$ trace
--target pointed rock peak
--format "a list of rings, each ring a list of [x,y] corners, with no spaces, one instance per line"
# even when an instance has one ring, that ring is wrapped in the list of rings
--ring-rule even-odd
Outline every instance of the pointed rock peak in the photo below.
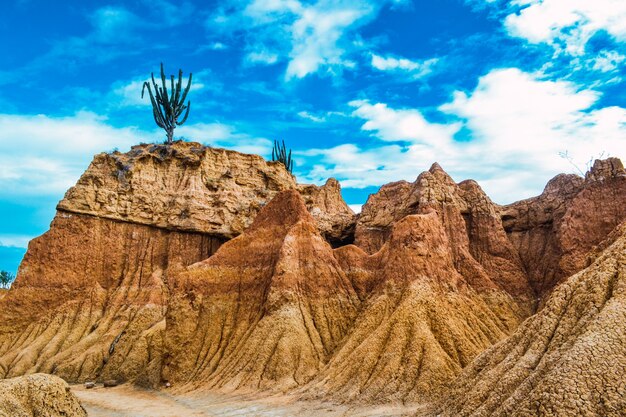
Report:
[[[467,193],[485,195],[484,191],[476,181],[471,179],[470,179],[462,181],[458,184],[460,189],[461,189]]]
[[[602,160],[596,159],[591,169],[587,172],[585,177],[586,181],[601,181],[612,178],[621,177],[626,177],[626,172],[621,160],[614,157],[613,157]]]
[[[437,172],[441,172],[445,173],[445,172],[438,162],[434,162],[431,166],[429,170],[429,172],[433,173],[434,174]]]
[[[252,231],[267,227],[280,226],[290,227],[300,221],[314,222],[313,218],[307,210],[302,197],[298,191],[294,190],[286,190],[279,193],[264,207],[261,210],[255,219],[249,230]]]
[[[546,185],[544,189],[542,194],[552,194],[571,195],[577,193],[583,185],[584,181],[581,177],[575,174],[559,174],[550,180]]]
[[[329,177],[323,187],[327,188],[328,189],[341,190],[341,187],[339,181],[336,179],[331,177],[330,179]]]
[[[447,172],[437,163],[437,162],[433,163],[428,171],[424,172],[418,176],[418,182],[421,183],[424,178],[435,178],[438,182],[450,185],[456,184]]]

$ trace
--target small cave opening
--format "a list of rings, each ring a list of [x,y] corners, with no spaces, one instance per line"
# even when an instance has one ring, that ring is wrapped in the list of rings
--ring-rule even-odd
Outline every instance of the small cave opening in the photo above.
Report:
[[[329,231],[323,234],[324,239],[330,244],[333,249],[336,249],[343,246],[354,244],[355,238],[356,224],[354,223],[340,230]]]
[[[355,240],[355,238],[354,233],[352,233],[347,235],[339,237],[339,238],[326,235],[325,237],[324,235],[325,240],[330,244],[333,249],[336,249],[340,247],[352,244],[354,244]]]

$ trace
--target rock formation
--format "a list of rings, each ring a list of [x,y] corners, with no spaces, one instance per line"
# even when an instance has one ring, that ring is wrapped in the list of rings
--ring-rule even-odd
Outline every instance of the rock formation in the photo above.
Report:
[[[584,179],[575,175],[559,175],[550,181],[540,196],[518,202],[501,208],[503,224],[511,241],[520,255],[531,284],[539,296],[548,292],[561,280],[573,274],[586,266],[585,261],[587,252],[602,241],[611,231],[626,218],[626,172],[620,160],[615,158],[604,160],[597,160]]]
[[[626,412],[626,302],[626,224],[624,224],[602,245],[605,249],[596,254],[590,266],[569,278],[553,291],[540,311],[523,323],[511,337],[480,355],[462,374],[440,412],[447,416],[530,416],[574,415],[581,416],[623,416]]]
[[[0,380],[0,417],[37,417],[41,416],[52,417],[86,417],[87,414],[71,391],[67,383],[55,376],[40,374],[33,375],[4,380]]]
[[[188,382],[196,386],[287,390],[308,382],[328,360],[351,326],[356,316],[360,301],[350,281],[333,256],[333,249],[321,236],[300,195],[293,190],[280,193],[261,211],[250,228],[242,235],[226,243],[208,260],[192,266],[171,281],[172,297],[167,315],[166,346],[170,358],[164,371],[164,378],[176,384]]]
[[[382,402],[396,401],[409,402],[429,400],[451,381],[478,354],[510,333],[518,325],[523,314],[511,296],[490,281],[483,269],[476,263],[470,272],[456,267],[449,237],[437,213],[433,210],[423,214],[409,215],[395,223],[388,240],[380,251],[370,256],[357,249],[341,248],[336,255],[344,259],[343,263],[369,269],[369,277],[363,280],[365,287],[374,285],[352,329],[328,365],[308,389],[307,396],[332,397],[343,402],[352,400]],[[470,263],[471,255],[467,252],[460,254]]]
[[[448,238],[448,246],[455,266],[470,282],[478,287],[497,287],[516,297],[529,312],[534,297],[520,259],[515,249],[509,241],[503,228],[497,208],[485,194],[476,182],[470,180],[457,184],[452,179],[438,164],[434,164],[429,170],[421,174],[414,183],[398,182],[383,186],[378,193],[370,196],[357,221],[355,244],[369,253],[373,253],[381,248],[389,239],[395,223],[408,215],[422,213],[432,209],[437,213]]]
[[[36,372],[53,373],[71,381],[115,379],[122,381],[135,380],[148,385],[159,383],[163,348],[164,316],[169,296],[168,279],[172,272],[210,257],[222,243],[238,234],[250,224],[260,208],[280,190],[299,188],[293,177],[278,163],[265,162],[261,157],[205,147],[198,144],[178,142],[169,147],[158,145],[137,145],[127,154],[98,154],[87,171],[59,204],[57,214],[48,232],[32,241],[21,265],[16,282],[7,296],[0,299],[0,378]],[[300,186],[321,229],[330,235],[341,236],[343,227],[349,228],[353,214],[341,199],[338,183],[330,181],[324,187]]]
[[[267,162],[261,156],[244,154],[228,150],[208,147],[192,142],[175,142],[172,146],[158,145],[136,145],[127,153],[103,153],[96,155],[88,169],[57,206],[60,211],[83,214],[179,231],[198,232],[218,237],[218,240],[230,239],[240,234],[249,226],[261,207],[265,204],[279,191],[300,188],[308,201],[313,215],[320,218],[320,230],[332,236],[341,235],[341,226],[351,228],[353,213],[342,199],[338,182],[332,179],[323,187],[298,185],[293,177],[280,162]]]
[[[342,401],[419,403],[443,399],[439,410],[449,414],[524,415],[575,412],[616,415],[623,409],[624,329],[625,227],[615,229],[626,217],[626,174],[619,160],[597,161],[585,179],[563,174],[550,181],[542,195],[503,207],[495,205],[472,179],[457,184],[437,163],[413,181],[383,185],[356,217],[341,198],[339,183],[331,178],[322,186],[298,184],[282,165],[251,155],[180,142],[171,145],[138,145],[127,153],[98,154],[86,172],[60,203],[49,231],[31,242],[12,289],[0,292],[0,379],[46,371],[71,381],[132,382],[153,388],[168,382],[174,391],[199,390],[295,392],[299,397]]]

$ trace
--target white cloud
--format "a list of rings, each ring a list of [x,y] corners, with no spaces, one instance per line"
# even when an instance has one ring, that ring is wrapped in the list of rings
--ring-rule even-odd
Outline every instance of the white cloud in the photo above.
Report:
[[[0,114],[0,197],[10,200],[26,196],[47,197],[59,197],[74,184],[87,167],[95,154],[117,148],[122,152],[126,151],[133,145],[143,142],[161,142],[165,136],[161,130],[143,131],[133,127],[119,128],[108,125],[106,119],[93,113],[81,112],[73,116],[56,118],[43,115],[22,115]],[[224,123],[183,125],[175,130],[175,138],[181,137],[215,146],[226,147],[244,152],[266,154],[271,150],[271,143],[268,139],[251,136],[240,132]]]
[[[259,64],[270,65],[275,64],[278,60],[278,55],[270,52],[264,49],[257,51],[252,51],[246,55],[246,62],[253,64]]]
[[[134,128],[114,128],[106,124],[106,120],[93,113],[81,112],[71,117],[54,118],[43,115],[18,115],[0,114],[0,193],[5,196],[10,195],[50,195],[62,193],[76,181],[95,153],[115,148],[126,149],[141,139],[146,140],[153,139],[144,137]]]
[[[439,60],[435,58],[422,61],[415,61],[404,58],[399,58],[391,56],[384,57],[376,54],[371,54],[371,66],[381,71],[395,71],[408,72],[415,78],[419,78],[431,73],[433,68]]]
[[[509,14],[505,20],[505,26],[511,35],[524,38],[533,43],[548,43],[573,55],[583,55],[585,51],[585,45],[592,36],[600,31],[605,31],[620,42],[626,41],[626,2],[622,0],[513,0],[509,3],[514,7],[522,7],[518,12]]]
[[[208,20],[208,25],[211,30],[232,33],[241,30],[245,31],[253,52],[245,57],[248,63],[268,64],[267,56],[272,56],[271,63],[287,60],[285,79],[302,78],[314,73],[334,74],[347,67],[352,69],[356,64],[348,57],[352,53],[365,47],[357,41],[354,32],[375,17],[385,4],[403,4],[405,1],[381,0],[318,0],[314,2],[308,2],[296,0],[253,0],[242,7],[238,4],[234,12],[227,13],[222,9]]]
[[[618,107],[591,109],[601,95],[596,91],[580,89],[572,82],[543,80],[517,69],[504,69],[493,71],[480,79],[477,88],[469,95],[457,91],[452,102],[442,106],[441,110],[466,119],[467,126],[473,133],[477,147],[474,151],[487,161],[505,161],[513,165],[516,161],[537,166],[539,170],[555,172],[556,166],[564,170],[564,165],[554,159],[558,153],[567,150],[574,159],[580,163],[588,160],[590,156],[604,151],[616,155],[626,155],[626,110]]]
[[[33,239],[35,236],[20,235],[10,234],[0,234],[0,247],[8,247],[23,248],[27,248],[29,241]]]
[[[626,56],[619,53],[615,51],[601,51],[596,57],[590,60],[590,63],[593,70],[599,71],[605,73],[613,71],[619,68],[623,64],[626,59]]]
[[[350,207],[355,214],[357,214],[361,212],[363,204],[349,204],[348,206]]]
[[[437,147],[443,150],[450,146],[453,136],[460,129],[460,124],[456,123],[447,125],[428,122],[419,110],[411,109],[392,109],[383,103],[372,104],[368,101],[358,100],[349,103],[349,105],[356,108],[352,115],[367,120],[361,130],[372,131],[381,139],[385,141],[405,141]]]
[[[594,108],[601,94],[594,91],[581,89],[571,82],[542,80],[536,75],[525,73],[517,69],[493,70],[481,78],[475,90],[470,93],[456,92],[452,101],[442,106],[440,110],[462,120],[465,132],[469,132],[471,140],[454,140],[452,136],[459,131],[459,124],[445,125],[429,123],[417,109],[394,109],[382,103],[371,104],[365,100],[350,103],[357,108],[352,115],[366,121],[362,128],[382,141],[397,143],[365,148],[354,144],[345,144],[329,149],[314,149],[302,155],[316,158],[317,164],[305,180],[319,182],[330,176],[338,177],[344,187],[360,187],[375,186],[401,179],[411,180],[437,160],[457,181],[469,178],[476,179],[496,202],[505,203],[539,194],[550,178],[561,172],[573,172],[573,167],[558,154],[566,151],[583,171],[590,158],[602,154],[626,158],[626,109],[619,107]]]
[[[336,66],[353,65],[343,58],[344,50],[339,42],[349,28],[374,12],[374,8],[368,2],[360,1],[338,2],[322,1],[313,6],[304,8],[292,26],[291,31],[293,44],[289,62],[286,73],[286,79],[295,77],[302,78],[309,74],[316,72],[321,66]]]
[[[301,111],[297,113],[298,116],[304,119],[310,120],[316,123],[322,123],[326,121],[326,117],[322,116],[317,116],[310,113],[306,111]]]

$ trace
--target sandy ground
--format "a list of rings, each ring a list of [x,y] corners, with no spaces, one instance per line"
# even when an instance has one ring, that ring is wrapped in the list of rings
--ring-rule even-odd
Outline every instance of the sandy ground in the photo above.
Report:
[[[157,391],[143,390],[127,385],[110,388],[98,387],[88,390],[81,385],[75,385],[71,388],[87,411],[90,417],[197,417],[217,416],[276,417],[346,417],[387,416],[392,417],[409,415],[417,411],[416,407],[392,406],[375,406],[369,407],[340,405],[320,402],[298,401],[288,396],[275,396],[264,398],[240,395],[228,395],[208,393],[196,394],[173,395],[165,391]]]

